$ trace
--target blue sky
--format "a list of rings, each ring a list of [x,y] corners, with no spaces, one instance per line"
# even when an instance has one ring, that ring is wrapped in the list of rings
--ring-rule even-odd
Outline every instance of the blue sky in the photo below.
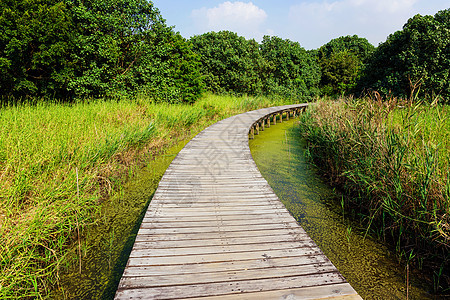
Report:
[[[250,1],[242,0],[238,1],[212,0],[152,0],[167,21],[167,25],[175,26],[175,30],[181,33],[185,38],[211,31],[230,30],[249,39],[253,38],[259,42],[264,35],[276,36],[298,42],[307,49],[316,49],[332,39],[340,36],[356,34],[367,39],[376,46],[381,42],[385,41],[388,35],[402,28],[408,19],[416,14],[427,15],[434,15],[437,11],[450,8],[450,0],[256,0]]]

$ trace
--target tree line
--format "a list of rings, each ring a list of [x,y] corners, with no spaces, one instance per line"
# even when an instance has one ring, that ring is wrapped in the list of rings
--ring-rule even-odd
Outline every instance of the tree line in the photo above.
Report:
[[[229,31],[211,32],[186,39],[169,27],[153,3],[146,0],[3,0],[0,5],[0,95],[13,101],[25,97],[40,97],[68,100],[79,98],[145,94],[153,97],[156,101],[193,103],[204,92],[278,96],[305,101],[320,95],[332,96],[353,94],[358,95],[366,91],[374,90],[386,95],[409,98],[418,97],[433,100],[439,96],[449,103],[450,89],[449,77],[450,63],[450,9],[440,11],[434,16],[415,15],[401,29],[390,36],[376,48],[365,39],[355,35],[339,37],[315,50],[305,50],[299,43],[277,37],[265,36],[260,44]]]

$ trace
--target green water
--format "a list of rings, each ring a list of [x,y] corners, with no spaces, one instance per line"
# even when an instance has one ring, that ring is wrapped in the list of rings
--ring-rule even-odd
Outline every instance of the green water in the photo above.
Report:
[[[386,247],[372,240],[363,238],[356,225],[343,218],[340,206],[335,204],[336,193],[324,184],[304,157],[304,146],[297,133],[292,120],[271,127],[249,142],[252,154],[261,172],[286,206],[314,240],[364,299],[406,299],[406,288],[404,267],[397,264],[395,258]],[[134,172],[133,177],[120,191],[116,191],[104,206],[96,225],[86,232],[82,241],[82,269],[79,273],[78,248],[75,244],[68,266],[61,266],[60,287],[49,297],[53,299],[112,299],[129,255],[143,215],[156,189],[160,179],[175,156],[188,141],[183,141],[149,163],[147,167]],[[410,299],[432,299],[419,285],[413,277],[413,284],[410,288]]]
[[[67,266],[61,266],[60,287],[49,297],[59,299],[109,299],[113,298],[132,247],[144,213],[154,193],[163,174],[177,154],[188,141],[185,140],[161,154],[144,168],[131,173],[132,179],[119,190],[114,192],[112,197],[103,205],[101,215],[96,222],[88,231],[83,233],[83,239],[81,243],[82,255],[81,273],[79,272],[78,245],[74,246]]]
[[[394,256],[386,246],[368,237],[364,238],[364,233],[357,224],[343,217],[338,194],[323,182],[314,169],[307,161],[305,157],[305,144],[299,136],[298,129],[295,125],[295,120],[269,127],[249,142],[253,157],[259,169],[277,195],[287,208],[338,269],[347,280],[364,299],[406,299],[406,272],[405,267],[399,264]],[[433,299],[421,285],[421,280],[414,274],[410,274],[409,299]]]

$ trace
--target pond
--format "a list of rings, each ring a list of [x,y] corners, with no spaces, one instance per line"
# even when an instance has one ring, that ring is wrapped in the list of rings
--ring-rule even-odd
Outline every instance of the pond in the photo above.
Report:
[[[260,171],[285,206],[359,294],[365,299],[406,299],[406,268],[399,264],[394,254],[383,244],[364,235],[364,231],[359,228],[357,223],[347,219],[340,204],[340,195],[324,183],[312,165],[307,161],[305,153],[305,142],[301,139],[299,130],[295,124],[295,119],[267,128],[249,142],[253,157]],[[426,291],[425,287],[421,286],[421,280],[413,274],[409,274],[409,299],[434,299]]]

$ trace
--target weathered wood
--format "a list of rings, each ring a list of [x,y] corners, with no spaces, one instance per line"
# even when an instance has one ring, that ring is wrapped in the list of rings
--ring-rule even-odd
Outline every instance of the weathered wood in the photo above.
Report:
[[[286,257],[272,258],[269,260],[264,258],[245,260],[239,260],[220,262],[215,262],[196,264],[170,265],[135,266],[133,266],[126,268],[123,274],[124,277],[131,277],[145,274],[145,276],[154,276],[176,274],[197,274],[209,272],[239,271],[246,270],[264,269],[274,267],[296,267],[308,265],[319,265],[328,264],[329,262],[321,256],[293,256],[291,257]]]
[[[298,238],[303,238],[303,234],[297,234],[297,230],[283,228],[283,229],[260,230],[244,231],[220,232],[220,235],[216,232],[208,233],[196,233],[170,234],[172,235],[164,234],[160,234],[158,235],[154,233],[146,235],[147,234],[139,234],[136,238],[136,242],[141,241],[146,241],[152,238],[156,238],[159,240],[165,240],[169,241],[178,240],[185,240],[212,239],[219,238],[224,239],[237,238],[260,237],[272,236],[277,235],[282,235],[287,236],[292,235]]]
[[[141,298],[162,299],[172,299],[189,298],[203,296],[217,296],[234,294],[238,298],[246,295],[242,293],[252,293],[267,290],[280,290],[298,288],[307,288],[317,286],[317,282],[321,282],[325,283],[324,285],[340,284],[346,282],[339,273],[319,273],[306,276],[301,276],[278,277],[267,279],[256,279],[237,281],[230,281],[214,283],[180,285],[153,287],[149,287],[125,289],[119,289],[116,295],[117,299]]]
[[[144,217],[116,294],[116,299],[144,298],[149,299],[297,299],[312,299],[348,297],[348,299],[361,299],[281,203],[256,167],[248,147],[248,138],[252,138],[272,122],[276,124],[278,116],[282,122],[284,112],[288,121],[291,112],[306,105],[287,106],[263,109],[235,116],[212,125],[193,138],[176,157],[165,173]]]
[[[140,242],[136,242],[134,246],[135,249],[150,248],[156,249],[165,248],[198,247],[212,246],[235,245],[248,245],[249,248],[253,244],[268,243],[293,242],[301,238],[306,239],[306,234],[301,235],[284,235],[262,236],[247,237],[229,238],[226,239],[222,238],[202,239],[194,240],[160,240],[157,236],[153,235],[149,235],[146,240]]]
[[[359,300],[362,298],[355,293],[353,289],[347,284],[337,284],[315,287],[271,291],[265,292],[247,293],[241,297],[247,300],[276,299],[290,299],[317,300],[321,299],[336,300]],[[211,299],[220,300],[231,300],[236,299],[236,295],[226,295],[224,296],[202,297],[201,300],[207,300]],[[189,298],[192,300],[200,300],[200,298]]]
[[[273,278],[275,273],[280,277],[297,276],[315,274],[331,273],[336,272],[335,267],[329,263],[320,264],[315,264],[292,267],[272,267],[261,269],[214,272],[210,272],[189,274],[177,274],[161,275],[157,276],[153,275],[141,277],[125,277],[123,285],[129,288],[156,287],[164,285],[202,284],[223,282],[224,278],[230,281],[261,279],[266,279]]]

